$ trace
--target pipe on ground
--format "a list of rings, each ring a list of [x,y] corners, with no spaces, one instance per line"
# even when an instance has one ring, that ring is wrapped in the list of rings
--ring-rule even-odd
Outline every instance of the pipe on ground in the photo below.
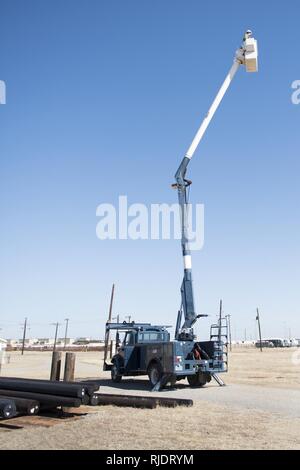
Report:
[[[121,399],[135,400],[137,401],[146,399],[154,401],[157,406],[171,407],[182,406],[193,406],[193,400],[189,399],[174,398],[160,397],[149,396],[129,395],[106,394],[94,394],[100,397],[106,397],[107,400],[109,398],[113,399],[119,397],[123,398]]]
[[[84,387],[85,391],[87,395],[92,396],[94,392],[98,391],[100,387],[99,384],[91,382],[91,383],[83,381],[64,381],[62,382],[58,381],[54,384],[60,386],[60,384],[73,385]],[[25,383],[29,383],[32,382],[40,384],[45,384],[54,383],[46,379],[32,379],[28,378],[8,377],[0,377],[0,389],[1,387],[1,382],[6,380],[13,381],[21,381]]]
[[[56,408],[61,406],[68,407],[79,407],[82,403],[81,399],[72,397],[59,396],[37,393],[12,390],[6,390],[0,389],[0,400],[2,396],[6,396],[10,397],[23,398],[31,400],[35,400],[39,402],[42,409],[45,405],[49,408]]]
[[[43,381],[31,380],[16,379],[4,378],[0,378],[0,388],[3,390],[12,390],[24,392],[37,393],[51,395],[70,397],[78,398],[82,398],[85,394],[85,386],[81,385],[73,384],[66,384],[62,382]]]
[[[144,397],[131,397],[119,395],[115,395],[97,394],[98,401],[98,405],[111,405],[125,407],[147,408],[152,409],[156,408],[157,404],[152,398]]]
[[[29,415],[34,415],[38,414],[40,407],[40,405],[38,401],[30,399],[23,398],[12,396],[10,397],[6,396],[2,396],[3,399],[6,399],[13,400],[16,406],[17,413]]]
[[[13,400],[11,399],[0,398],[0,417],[4,419],[8,419],[13,417],[16,416],[16,406]]]

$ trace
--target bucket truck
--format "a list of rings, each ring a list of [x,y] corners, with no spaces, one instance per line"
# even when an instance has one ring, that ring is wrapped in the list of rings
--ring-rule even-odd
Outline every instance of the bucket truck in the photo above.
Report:
[[[242,46],[236,51],[233,63],[206,116],[200,126],[191,144],[183,158],[175,174],[175,182],[172,186],[177,190],[181,216],[181,243],[184,272],[181,288],[181,306],[178,313],[174,340],[170,341],[170,335],[167,330],[168,326],[154,326],[150,324],[128,323],[113,323],[109,320],[106,326],[106,335],[112,330],[125,333],[125,339],[111,359],[110,363],[104,360],[104,370],[111,370],[111,377],[113,381],[118,382],[125,376],[143,375],[148,374],[153,390],[159,390],[169,382],[174,383],[178,380],[186,378],[191,386],[203,386],[213,378],[221,385],[225,384],[216,373],[227,372],[227,333],[220,317],[218,324],[210,326],[210,341],[198,342],[193,327],[198,319],[207,315],[197,314],[195,309],[192,278],[192,264],[187,221],[187,190],[191,183],[187,176],[187,169],[194,154],[205,133],[207,128],[240,66],[245,66],[247,72],[256,72],[258,68],[257,56],[258,58],[257,42],[252,36],[251,30],[247,30],[243,38]]]

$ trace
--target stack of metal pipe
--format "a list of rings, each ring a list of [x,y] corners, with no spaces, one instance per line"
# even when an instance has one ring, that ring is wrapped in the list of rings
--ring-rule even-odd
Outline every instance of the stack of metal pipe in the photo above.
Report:
[[[18,414],[23,414],[32,415],[36,414],[41,410],[48,410],[60,407],[68,408],[79,407],[83,404],[87,405],[95,402],[95,393],[100,387],[94,383],[70,382],[64,382],[56,381],[18,378],[16,377],[9,378],[5,377],[0,377],[0,417],[7,419]],[[9,404],[13,407],[9,413]]]
[[[108,405],[142,408],[148,408],[152,409],[158,406],[170,407],[181,406],[193,406],[192,400],[154,396],[129,395],[94,393],[99,389],[99,385],[95,383],[83,382],[67,382],[32,379],[0,377],[0,418],[8,419],[19,414],[33,415],[43,411],[58,408],[77,408],[83,405],[99,406]]]

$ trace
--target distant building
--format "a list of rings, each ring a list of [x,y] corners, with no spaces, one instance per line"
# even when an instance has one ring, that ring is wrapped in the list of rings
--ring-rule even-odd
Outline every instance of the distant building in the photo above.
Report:
[[[41,346],[47,346],[54,345],[54,339],[52,338],[38,338],[36,345],[37,344]]]
[[[6,349],[7,344],[7,340],[0,338],[0,352]]]
[[[38,339],[34,338],[29,338],[25,339],[24,343],[26,347],[32,346],[33,345],[37,343],[38,341]],[[23,339],[19,339],[17,342],[17,344],[23,344]]]
[[[19,343],[19,341],[15,339],[7,339],[7,346],[14,347],[16,347]]]
[[[80,338],[76,338],[76,341],[75,339],[74,344],[79,345],[86,345],[90,343],[91,339],[88,337],[78,337]]]
[[[75,340],[72,338],[58,338],[57,343],[59,345],[63,345],[63,347],[66,343],[66,345],[70,345],[74,344]]]

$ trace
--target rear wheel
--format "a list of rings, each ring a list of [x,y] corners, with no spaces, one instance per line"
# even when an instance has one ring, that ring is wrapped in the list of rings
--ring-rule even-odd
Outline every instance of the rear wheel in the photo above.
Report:
[[[111,378],[114,383],[118,383],[121,382],[122,378],[122,374],[121,376],[119,368],[117,361],[115,361],[112,366],[111,371]]]
[[[150,381],[152,387],[154,387],[160,380],[162,376],[162,369],[160,364],[158,363],[151,363],[148,369],[149,382]]]
[[[211,381],[211,377],[210,374],[202,372],[197,372],[195,375],[189,376],[187,378],[190,386],[195,387],[202,387],[207,383]]]
[[[198,384],[198,378],[196,373],[195,375],[191,375],[187,376],[187,378],[188,382],[191,387],[196,387]]]

